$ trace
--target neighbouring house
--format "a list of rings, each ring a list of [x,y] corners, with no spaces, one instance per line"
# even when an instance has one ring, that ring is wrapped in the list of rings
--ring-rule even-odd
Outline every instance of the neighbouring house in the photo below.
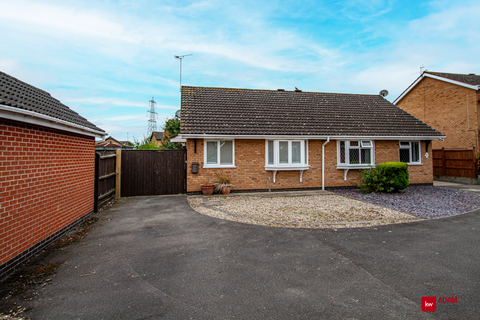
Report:
[[[187,153],[187,193],[201,192],[201,184],[214,183],[216,170],[230,175],[236,190],[300,189],[356,186],[359,181],[359,171],[387,161],[403,161],[409,164],[410,184],[433,184],[432,160],[429,155],[432,140],[444,139],[444,135],[378,95],[324,93],[277,90],[260,90],[182,86],[180,138],[186,139]]]
[[[0,243],[0,281],[38,252],[61,236],[72,227],[82,222],[94,211],[95,138],[103,138],[106,133],[102,130],[54,98],[48,93],[0,71]]]
[[[149,140],[157,146],[159,147],[163,145],[164,132],[157,132],[153,131]]]
[[[432,143],[434,148],[445,148],[468,149],[474,148],[479,152],[480,114],[480,76],[473,74],[456,74],[425,71],[394,101],[396,105],[446,135],[445,141],[437,140]]]
[[[106,149],[106,148],[111,149],[132,149],[135,147],[132,145],[130,145],[131,143],[127,141],[119,141],[110,136],[109,137],[102,141],[96,143],[95,145],[95,149],[100,151]]]

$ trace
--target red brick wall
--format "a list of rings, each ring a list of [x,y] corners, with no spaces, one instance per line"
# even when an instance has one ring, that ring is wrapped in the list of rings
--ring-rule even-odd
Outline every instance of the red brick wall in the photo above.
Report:
[[[422,80],[401,100],[396,105],[447,136],[444,141],[433,141],[433,148],[475,148],[478,150],[479,145],[478,136],[478,130],[480,122],[480,115],[478,111],[480,104],[478,101],[480,97],[479,92],[477,91],[446,82],[426,77]]]
[[[316,140],[310,140],[308,144],[310,169],[303,172],[302,183],[298,171],[281,171],[277,172],[275,185],[273,181],[273,171],[265,171],[265,140],[235,140],[235,162],[236,168],[227,168],[221,169],[203,168],[204,141],[197,138],[197,152],[194,154],[194,139],[187,139],[187,192],[201,191],[200,184],[215,183],[215,170],[232,176],[232,182],[237,190],[262,189],[268,189],[268,177],[271,177],[271,189],[300,188],[320,188],[322,184],[322,144],[326,141]],[[358,182],[359,170],[349,170],[347,180],[344,182],[344,170],[337,170],[337,141],[330,141],[325,148],[325,187],[348,186],[356,186]],[[433,183],[433,173],[431,157],[431,144],[429,148],[429,158],[425,159],[425,142],[421,142],[422,165],[409,165],[410,180],[411,184],[426,183]],[[398,141],[375,141],[375,160],[379,163],[399,160]],[[193,175],[191,171],[193,162],[199,162],[199,173]]]
[[[95,167],[94,158],[94,138],[74,136],[40,127],[21,124],[0,119],[0,265],[6,262],[65,226],[93,210],[94,192],[94,171]]]

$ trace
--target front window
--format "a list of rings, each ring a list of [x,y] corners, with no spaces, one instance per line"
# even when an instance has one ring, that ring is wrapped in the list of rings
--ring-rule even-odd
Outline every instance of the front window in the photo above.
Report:
[[[360,165],[374,165],[374,147],[372,141],[338,141],[338,161],[339,165],[353,165],[351,166]]]
[[[234,140],[209,140],[205,142],[205,162],[205,167],[209,167],[234,166]]]
[[[400,162],[411,163],[421,163],[420,152],[420,142],[417,141],[413,142],[404,141],[400,141],[399,144],[399,160]]]
[[[307,156],[308,155],[307,144],[304,140],[298,140],[294,141],[288,140],[266,140],[266,166],[278,166],[280,167],[285,166],[289,166],[294,167],[307,165],[308,161]]]

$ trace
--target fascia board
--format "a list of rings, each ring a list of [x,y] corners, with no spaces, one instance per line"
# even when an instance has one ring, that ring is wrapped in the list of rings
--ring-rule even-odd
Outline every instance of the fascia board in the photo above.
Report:
[[[183,139],[220,139],[224,140],[229,139],[260,139],[264,140],[293,139],[324,140],[328,138],[332,140],[360,140],[358,139],[367,140],[409,140],[413,141],[434,140],[441,140],[446,138],[446,136],[376,136],[337,136],[327,135],[323,136],[313,135],[224,135],[202,134],[178,134]]]
[[[7,106],[3,105],[0,105],[0,118],[37,125],[60,130],[94,137],[103,138],[107,135],[107,133],[89,128],[45,115],[40,114],[35,112]]]
[[[426,73],[422,74],[419,78],[417,78],[415,82],[410,85],[398,98],[394,100],[393,104],[395,104],[405,97],[424,77],[429,77],[437,80],[442,81],[460,86],[475,90],[480,90],[480,85],[472,85],[462,82],[442,77]]]

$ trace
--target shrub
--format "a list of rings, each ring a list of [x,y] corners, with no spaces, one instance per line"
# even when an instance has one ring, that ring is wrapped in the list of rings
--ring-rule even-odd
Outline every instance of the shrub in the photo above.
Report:
[[[402,162],[386,162],[377,166],[384,168],[385,175],[387,180],[391,181],[390,187],[395,191],[403,190],[408,187],[409,183],[409,176],[408,167],[406,163]]]
[[[387,178],[385,172],[385,168],[377,166],[376,167],[369,169],[362,170],[360,174],[360,183],[357,188],[363,193],[378,192],[391,192],[390,183]]]

